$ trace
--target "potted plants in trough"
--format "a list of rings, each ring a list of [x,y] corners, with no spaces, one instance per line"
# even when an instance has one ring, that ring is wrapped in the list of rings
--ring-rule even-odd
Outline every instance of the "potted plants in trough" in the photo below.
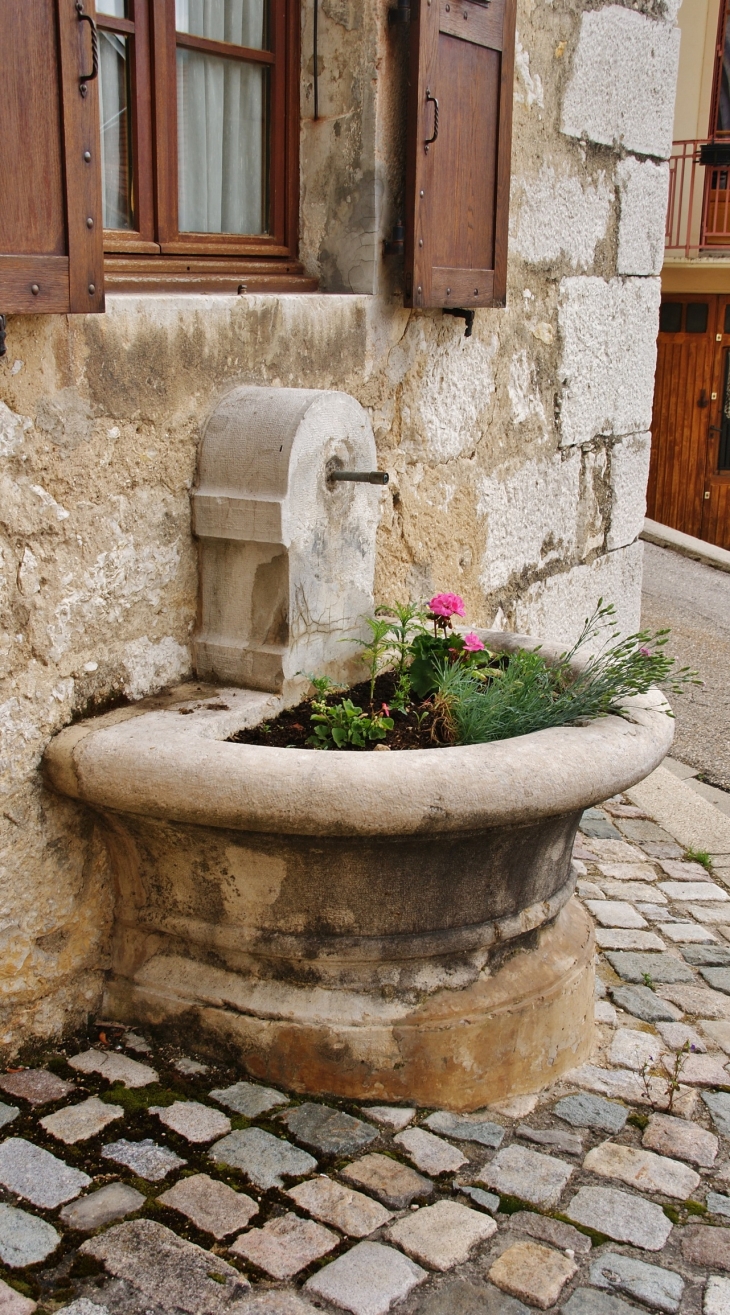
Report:
[[[600,605],[568,651],[523,636],[458,628],[465,610],[458,595],[439,594],[423,609],[410,605],[377,611],[358,642],[370,676],[349,690],[314,672],[310,695],[289,709],[277,695],[221,685],[194,684],[61,732],[46,752],[49,784],[95,808],[118,886],[113,965],[104,1008],[122,1020],[193,1027],[212,1049],[224,1042],[236,1050],[252,1075],[299,1091],[469,1110],[534,1089],[583,1061],[591,1049],[593,1020],[593,944],[590,923],[573,894],[572,846],[582,811],[639,781],[660,763],[672,743],[672,714],[656,684],[671,684],[672,661],[665,654],[666,634],[617,637],[610,628],[611,610]],[[675,688],[692,677],[684,670],[674,677]]]

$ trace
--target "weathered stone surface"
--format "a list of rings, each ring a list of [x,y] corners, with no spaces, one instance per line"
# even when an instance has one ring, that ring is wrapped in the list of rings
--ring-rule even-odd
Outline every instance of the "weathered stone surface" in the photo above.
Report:
[[[499,1210],[500,1204],[500,1199],[498,1195],[487,1192],[482,1189],[466,1185],[460,1185],[459,1190],[470,1198],[476,1204],[493,1214]]]
[[[8,1105],[0,1101],[0,1129],[9,1124],[18,1116],[19,1112],[18,1107]]]
[[[618,1028],[607,1053],[608,1063],[638,1071],[646,1065],[656,1064],[665,1048],[661,1039],[657,1036],[627,1028]]]
[[[657,1030],[668,1047],[676,1051],[681,1050],[687,1045],[698,1053],[705,1053],[707,1048],[697,1031],[688,1024],[680,1023],[670,1023],[660,1022],[657,1026]]]
[[[467,1158],[458,1150],[442,1139],[420,1128],[409,1128],[395,1136],[394,1141],[401,1146],[410,1159],[424,1172],[437,1175],[447,1172],[454,1172],[467,1162]]]
[[[713,1134],[688,1120],[661,1114],[653,1114],[642,1138],[642,1146],[664,1155],[687,1160],[706,1168],[712,1168],[718,1149],[718,1140]]]
[[[0,1184],[19,1196],[42,1208],[52,1209],[76,1197],[92,1180],[87,1174],[70,1167],[45,1150],[22,1138],[11,1138],[0,1145]]]
[[[615,929],[605,928],[597,928],[596,933],[596,942],[600,949],[618,951],[662,951],[666,948],[664,942],[654,932],[619,928]]]
[[[673,98],[666,89],[675,85],[679,54],[679,29],[612,4],[598,11],[583,14],[571,80],[563,100],[562,132],[606,146],[619,146],[636,154],[667,158],[671,151],[673,116]]]
[[[190,1177],[181,1179],[157,1198],[159,1203],[184,1215],[200,1229],[220,1239],[246,1227],[250,1221],[258,1212],[258,1205],[252,1198],[205,1174],[197,1174]]]
[[[186,1164],[186,1160],[179,1157],[166,1147],[157,1144],[151,1139],[147,1138],[134,1143],[124,1138],[104,1146],[101,1153],[103,1157],[128,1168],[136,1175],[148,1181],[159,1181],[175,1169]]]
[[[672,1224],[659,1205],[615,1189],[592,1187],[582,1187],[564,1210],[567,1216],[575,1222],[600,1232],[616,1241],[627,1242],[645,1250],[658,1251],[663,1247],[672,1229]]]
[[[417,1315],[529,1315],[528,1307],[493,1286],[462,1278],[453,1278],[442,1283],[418,1304]]]
[[[109,1308],[105,1305],[101,1305],[86,1298],[80,1298],[57,1312],[57,1315],[110,1315]]]
[[[713,1043],[721,1048],[726,1054],[730,1054],[730,1022],[726,1021],[717,1021],[703,1020],[700,1024],[702,1031]]]
[[[31,1315],[36,1309],[36,1302],[18,1292],[0,1279],[0,1315]]]
[[[599,869],[603,877],[613,882],[654,882],[658,876],[650,864],[644,863],[599,863]]]
[[[703,924],[721,927],[730,923],[730,908],[719,904],[690,905],[686,911],[695,919]]]
[[[688,945],[681,952],[686,962],[698,967],[713,967],[727,968],[730,964],[730,945],[717,944],[706,944]]]
[[[201,1144],[222,1136],[229,1132],[231,1127],[230,1119],[219,1111],[196,1101],[177,1101],[166,1107],[150,1106],[150,1113],[156,1114],[162,1123],[193,1144]]]
[[[641,1190],[660,1193],[682,1200],[688,1199],[700,1183],[700,1174],[675,1160],[651,1152],[609,1142],[605,1142],[590,1151],[585,1158],[583,1166],[584,1170],[606,1177],[620,1180]]]
[[[504,1139],[505,1129],[500,1125],[473,1115],[463,1116],[444,1111],[437,1111],[424,1120],[424,1125],[433,1131],[458,1140],[473,1141],[497,1150]]]
[[[689,968],[682,961],[667,954],[644,954],[636,952],[607,952],[606,957],[614,969],[624,980],[632,983],[641,984],[646,976],[659,983],[695,982],[694,976]]]
[[[86,1196],[78,1199],[63,1208],[60,1213],[60,1218],[69,1228],[81,1231],[91,1232],[104,1225],[120,1219],[140,1209],[145,1202],[145,1198],[140,1192],[128,1185],[118,1182],[110,1183]]]
[[[652,1307],[673,1315],[679,1308],[685,1285],[681,1276],[673,1271],[658,1267],[615,1252],[606,1252],[591,1265],[590,1278],[592,1284],[600,1288],[615,1289],[641,1301]]]
[[[644,917],[629,902],[618,900],[589,900],[585,903],[601,926],[609,928],[630,928],[639,929],[648,927]]]
[[[637,1308],[621,1299],[604,1291],[593,1288],[580,1287],[575,1290],[567,1301],[561,1308],[561,1315],[635,1315]]]
[[[209,1072],[209,1066],[187,1056],[183,1056],[173,1062],[176,1070],[186,1076],[198,1076]]]
[[[581,1138],[562,1129],[537,1129],[521,1123],[515,1130],[515,1135],[539,1145],[547,1146],[572,1155],[578,1155],[582,1153],[583,1145]]]
[[[510,1227],[529,1234],[536,1239],[546,1242],[562,1250],[571,1250],[577,1255],[586,1255],[591,1252],[591,1239],[572,1226],[556,1219],[528,1211],[518,1211],[509,1218]]]
[[[699,985],[678,984],[658,987],[658,992],[663,1002],[670,1001],[686,1012],[707,1019],[730,1019],[730,1000],[721,993]]]
[[[65,1107],[40,1120],[41,1125],[53,1136],[67,1144],[73,1144],[79,1141],[88,1139],[98,1134],[111,1122],[124,1117],[123,1107],[103,1102],[94,1096],[77,1105]]]
[[[0,1203],[0,1260],[11,1268],[20,1268],[37,1263],[45,1259],[54,1251],[61,1240],[60,1235],[50,1224],[23,1210]]]
[[[415,1260],[433,1269],[445,1271],[467,1260],[473,1248],[496,1233],[498,1225],[489,1217],[453,1201],[443,1200],[403,1218],[388,1230],[388,1237],[395,1242]]]
[[[232,1253],[242,1257],[277,1279],[286,1279],[290,1278],[335,1248],[341,1239],[334,1233],[311,1220],[303,1220],[293,1213],[288,1213],[270,1220],[261,1228],[252,1229],[242,1234],[229,1248]]]
[[[730,898],[729,894],[711,881],[693,882],[659,881],[659,889],[671,900],[677,902],[687,902],[691,901],[704,902],[727,902]]]
[[[513,1144],[497,1153],[491,1162],[482,1169],[477,1179],[501,1194],[512,1195],[531,1204],[548,1208],[557,1205],[561,1194],[573,1171],[571,1166],[558,1159]]]
[[[321,1296],[355,1315],[384,1315],[396,1301],[402,1300],[413,1288],[428,1277],[427,1272],[394,1248],[366,1241],[359,1243],[349,1251],[321,1269],[306,1282],[306,1292]]]
[[[680,1057],[680,1077],[682,1082],[690,1085],[709,1086],[726,1085],[730,1083],[730,1077],[722,1065],[713,1056],[706,1054],[694,1054],[690,1053]],[[666,1070],[670,1073],[674,1071],[676,1056],[664,1055],[662,1062]]]
[[[553,1113],[576,1127],[591,1127],[615,1133],[621,1130],[625,1124],[629,1112],[624,1106],[596,1095],[582,1093],[562,1098],[553,1108]]]
[[[523,1119],[529,1116],[534,1110],[538,1102],[538,1096],[534,1093],[512,1097],[492,1104],[488,1107],[495,1112],[509,1119]]]
[[[560,1253],[533,1242],[517,1242],[502,1253],[489,1269],[488,1277],[496,1286],[531,1305],[546,1310],[558,1301],[562,1289],[578,1270],[573,1261]]]
[[[718,939],[714,932],[708,927],[692,922],[668,921],[662,925],[662,934],[671,941],[679,944],[702,943],[717,943]]]
[[[715,1214],[730,1218],[730,1196],[713,1192],[708,1192],[706,1200],[706,1207],[709,1212]]]
[[[263,1292],[246,1298],[234,1307],[235,1315],[315,1315],[316,1308],[293,1291],[281,1290],[275,1290],[268,1288]]]
[[[69,1059],[69,1065],[81,1073],[98,1073],[111,1083],[118,1082],[129,1088],[140,1088],[159,1080],[157,1072],[149,1066],[113,1051],[100,1051],[92,1049]]]
[[[390,1221],[393,1217],[391,1212],[362,1193],[334,1181],[326,1176],[321,1176],[296,1185],[287,1193],[299,1207],[323,1222],[332,1225],[348,1236],[360,1238],[367,1236]]]
[[[660,274],[664,255],[664,225],[661,218],[666,214],[669,172],[666,164],[657,165],[651,161],[639,161],[630,156],[620,161],[616,173],[619,191],[620,212],[617,272],[622,274],[646,276]],[[613,484],[619,507],[630,500],[631,485],[636,490],[646,487],[648,472],[648,455],[642,450],[643,465],[638,458],[622,475],[621,482]],[[612,549],[631,539],[623,537],[616,540],[612,538],[607,542]]]
[[[284,1187],[283,1176],[299,1177],[312,1172],[317,1166],[317,1162],[312,1156],[286,1141],[256,1127],[241,1131],[234,1131],[213,1146],[209,1152],[210,1158],[219,1163],[228,1164],[243,1171],[255,1185],[265,1190],[274,1187]]]
[[[663,999],[661,999],[647,986],[610,987],[612,997],[616,1005],[636,1017],[648,1022],[663,1021],[673,1021],[681,1017],[681,1011],[673,1007]]]
[[[224,1311],[240,1299],[249,1287],[247,1280],[232,1266],[213,1253],[183,1239],[164,1226],[150,1220],[140,1219],[119,1224],[82,1244],[79,1252],[103,1263],[108,1273],[129,1283],[150,1301],[158,1303],[164,1310],[171,1308],[189,1315],[200,1315],[209,1310]]]
[[[646,882],[632,881],[623,882],[605,879],[601,881],[601,886],[607,897],[613,899],[631,901],[635,901],[637,905],[664,907],[668,905],[667,896],[655,885],[651,885]],[[640,911],[646,916],[646,908],[642,907]]]
[[[710,881],[711,877],[705,868],[698,863],[694,862],[679,861],[670,859],[660,859],[659,865],[666,876],[672,880],[693,881]]]
[[[426,1198],[434,1193],[434,1185],[429,1179],[422,1176],[409,1167],[384,1155],[374,1153],[365,1156],[349,1165],[342,1172],[342,1177],[370,1191],[388,1206],[397,1209],[406,1209],[413,1201]]]
[[[725,1136],[730,1137],[730,1094],[722,1092],[702,1092],[702,1099],[710,1111],[714,1123],[720,1133]]]
[[[282,1120],[296,1139],[311,1149],[323,1154],[338,1155],[351,1155],[378,1138],[378,1131],[370,1125],[340,1110],[311,1102],[307,1102],[281,1115]]]
[[[277,1090],[242,1081],[223,1089],[215,1089],[210,1092],[210,1097],[234,1112],[251,1119],[276,1107],[288,1104],[289,1098]]]
[[[712,967],[706,968],[700,968],[700,974],[711,988],[730,995],[730,968],[724,967]]]
[[[144,1037],[133,1032],[127,1032],[123,1037],[123,1043],[126,1048],[130,1049],[139,1054],[152,1054],[152,1048]],[[178,1067],[178,1061],[175,1061],[175,1067]],[[207,1071],[204,1065],[201,1071]],[[194,1063],[197,1061],[189,1061]]]
[[[74,1085],[45,1070],[26,1069],[15,1073],[4,1074],[0,1078],[0,1089],[13,1096],[27,1101],[34,1106],[58,1101],[75,1090]]]
[[[586,1064],[577,1069],[573,1070],[570,1075],[573,1083],[586,1089],[602,1095],[640,1103],[645,1102],[647,1098],[642,1078],[633,1070],[604,1068],[590,1064]]]
[[[717,1268],[730,1271],[730,1229],[689,1223],[682,1231],[681,1242],[681,1253],[685,1261],[711,1270]]]
[[[617,1016],[615,1007],[606,1000],[597,1000],[594,1009],[594,1015],[596,1023],[600,1023],[612,1026],[616,1026]]]
[[[625,864],[646,862],[645,855],[642,850],[622,839],[593,839],[590,846],[599,862]]]
[[[415,1108],[391,1106],[369,1106],[363,1108],[363,1113],[379,1125],[394,1131],[400,1131],[412,1121],[417,1112]]]
[[[706,1283],[703,1301],[703,1315],[726,1315],[730,1307],[730,1279],[726,1279],[719,1276],[710,1276]]]

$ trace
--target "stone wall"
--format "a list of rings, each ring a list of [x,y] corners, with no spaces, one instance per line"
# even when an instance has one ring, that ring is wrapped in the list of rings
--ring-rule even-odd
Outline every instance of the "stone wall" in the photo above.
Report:
[[[302,259],[322,278],[319,296],[113,297],[104,317],[16,317],[8,323],[9,354],[0,364],[0,699],[3,878],[0,888],[0,1046],[10,1050],[26,1036],[55,1034],[97,1007],[114,902],[92,815],[42,789],[37,765],[48,738],[70,721],[122,694],[134,700],[189,673],[197,578],[189,499],[202,425],[222,395],[241,382],[342,389],[358,398],[371,414],[381,464],[391,472],[378,532],[376,591],[381,600],[455,589],[466,597],[469,620],[570,641],[599,595],[615,602],[624,628],[638,622],[644,492],[647,470],[663,225],[678,43],[673,11],[654,0],[633,8],[565,0],[519,0],[508,307],[479,313],[469,340],[459,319],[402,310],[398,261],[380,254],[401,200],[405,47],[402,33],[388,30],[386,0],[323,0],[320,29],[320,121],[312,123],[311,5],[303,28]]]

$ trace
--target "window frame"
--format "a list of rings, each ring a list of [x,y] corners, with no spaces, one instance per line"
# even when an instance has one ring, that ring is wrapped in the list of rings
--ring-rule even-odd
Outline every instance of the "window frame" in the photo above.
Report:
[[[730,137],[730,129],[719,129],[717,125],[722,79],[724,68],[725,42],[725,36],[730,16],[730,0],[721,0],[719,7],[718,26],[717,37],[715,47],[715,54],[708,134],[708,141],[727,141]]]
[[[269,232],[261,235],[180,232],[178,225],[177,45],[226,54],[226,44],[184,34],[180,42],[175,23],[175,0],[128,0],[129,19],[119,19],[97,12],[97,27],[128,37],[135,229],[127,230],[104,229],[104,245],[110,277],[109,286],[123,291],[125,270],[135,291],[141,279],[153,286],[162,277],[199,286],[216,284],[217,277],[232,282],[279,273],[290,281],[302,272],[297,259],[299,174],[299,0],[270,0],[270,51],[249,53],[253,60],[270,66],[269,183]]]

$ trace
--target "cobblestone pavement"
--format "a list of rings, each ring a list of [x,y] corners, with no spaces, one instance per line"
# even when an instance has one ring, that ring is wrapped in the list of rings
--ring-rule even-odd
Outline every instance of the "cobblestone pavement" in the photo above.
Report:
[[[241,1071],[108,1023],[0,1077],[0,1315],[41,1315],[289,1315],[342,1310],[361,1315],[527,1315],[528,1309],[565,1311],[567,1315],[730,1314],[730,896],[724,885],[624,798],[585,813],[575,852],[579,896],[595,918],[598,948],[597,1041],[592,1060],[537,1096],[521,1097],[472,1115],[300,1098],[247,1080]]]

